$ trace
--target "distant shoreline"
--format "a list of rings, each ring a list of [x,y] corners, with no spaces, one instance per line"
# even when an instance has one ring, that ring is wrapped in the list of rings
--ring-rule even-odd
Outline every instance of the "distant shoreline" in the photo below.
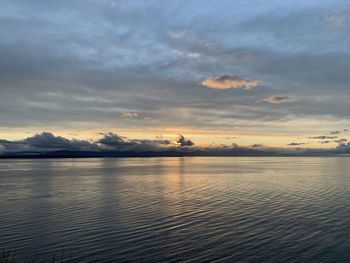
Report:
[[[8,155],[0,156],[0,160],[3,159],[84,159],[101,158],[105,159],[116,158],[168,158],[191,157],[209,157],[207,158],[214,157],[330,157],[328,158],[335,157],[350,157],[350,154],[299,154],[301,155],[295,154],[251,154],[241,155],[243,154],[237,155],[210,155],[206,154],[206,155],[195,154],[191,155],[192,154],[164,155],[160,154],[140,155],[134,154],[136,155],[63,155],[47,154],[42,155]]]

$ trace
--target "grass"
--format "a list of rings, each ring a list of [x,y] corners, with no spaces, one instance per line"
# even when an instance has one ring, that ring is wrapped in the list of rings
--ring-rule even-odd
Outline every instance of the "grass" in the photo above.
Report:
[[[86,258],[82,260],[74,260],[71,252],[67,258],[67,253],[66,255],[63,248],[60,253],[55,253],[53,254],[51,259],[46,261],[44,261],[46,263],[96,263],[100,262],[97,256],[91,256]],[[2,251],[0,257],[0,263],[36,263],[38,262],[35,258],[24,260],[19,260],[16,255],[16,250],[10,249],[12,248],[8,248],[6,249],[2,249]],[[131,261],[134,262],[143,263],[143,259],[138,259],[140,260]],[[122,263],[122,261],[120,261],[116,259],[116,260],[113,261],[116,263]],[[42,260],[39,261],[44,262]]]
[[[14,263],[16,262],[15,258],[16,260],[16,251],[11,249],[12,248],[7,248],[9,249],[3,249],[1,254],[0,257],[0,263]]]

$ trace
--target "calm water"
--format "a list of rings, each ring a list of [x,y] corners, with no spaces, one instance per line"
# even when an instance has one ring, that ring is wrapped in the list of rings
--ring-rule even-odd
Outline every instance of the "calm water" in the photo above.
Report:
[[[330,158],[301,157],[291,158],[262,157],[224,158],[194,158],[75,159],[21,160],[0,160],[0,247],[14,247],[20,256],[29,256],[41,260],[51,258],[54,252],[58,256],[63,247],[67,258],[71,251],[75,260],[93,255],[106,262],[118,259],[122,262],[137,262],[141,258],[146,262],[350,262],[350,159],[346,157]]]

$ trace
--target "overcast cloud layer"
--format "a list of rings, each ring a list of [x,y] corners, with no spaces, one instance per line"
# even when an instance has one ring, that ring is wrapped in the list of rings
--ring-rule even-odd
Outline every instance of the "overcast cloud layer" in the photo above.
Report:
[[[64,0],[60,1],[18,0],[2,0],[0,11],[0,129],[7,132],[26,131],[33,135],[38,130],[87,132],[123,129],[125,135],[129,132],[147,132],[155,136],[166,130],[175,134],[182,130],[206,134],[208,143],[218,134],[248,134],[258,143],[265,143],[264,136],[271,135],[287,136],[279,145],[307,147],[310,142],[324,146],[326,140],[315,140],[308,137],[326,136],[330,130],[337,129],[342,131],[350,127],[349,103],[350,63],[350,6],[348,1],[335,0],[285,1],[176,0],[170,1],[131,0],[125,1],[99,0]],[[333,148],[339,144],[333,139],[329,140]],[[347,139],[345,134],[337,140]],[[239,138],[231,141],[239,143]]]

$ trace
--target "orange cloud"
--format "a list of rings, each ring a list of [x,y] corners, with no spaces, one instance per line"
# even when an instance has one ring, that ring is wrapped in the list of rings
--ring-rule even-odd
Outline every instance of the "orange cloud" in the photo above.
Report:
[[[242,89],[249,90],[257,86],[260,82],[261,81],[256,80],[246,80],[235,76],[223,75],[224,76],[215,77],[206,79],[201,82],[202,85],[208,88],[215,89]]]

